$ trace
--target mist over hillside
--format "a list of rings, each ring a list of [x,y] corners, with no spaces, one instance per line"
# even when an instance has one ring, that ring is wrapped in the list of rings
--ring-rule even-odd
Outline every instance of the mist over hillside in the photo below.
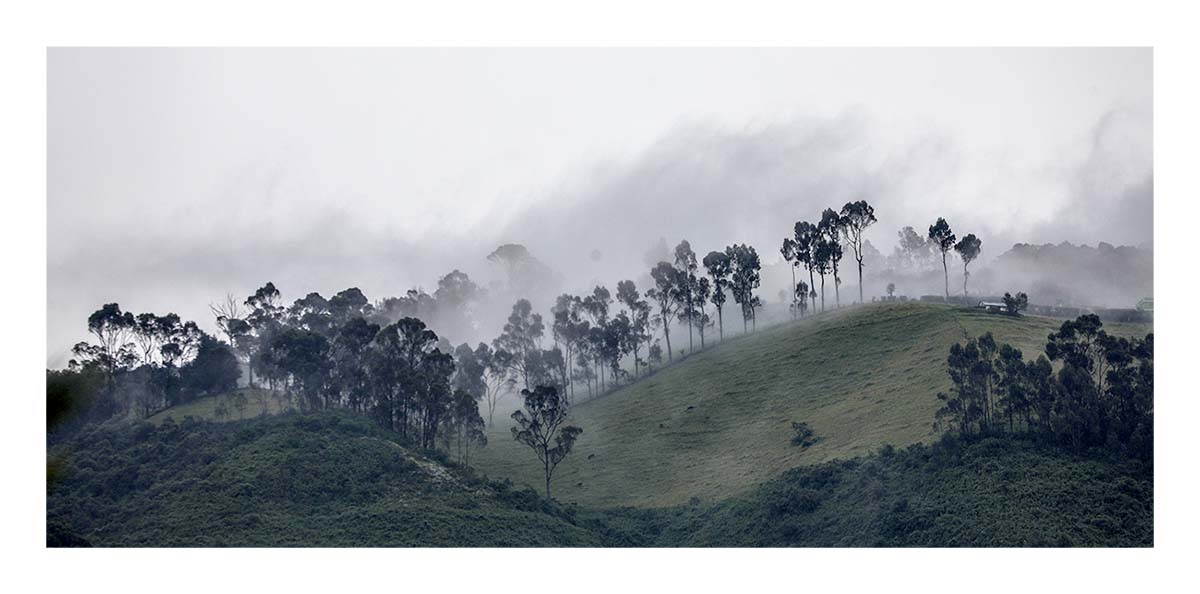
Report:
[[[794,223],[856,199],[872,203],[880,220],[866,235],[883,257],[891,254],[897,230],[909,225],[922,233],[938,216],[984,240],[977,273],[1015,243],[1152,245],[1153,187],[1149,52],[1062,51],[1049,61],[1033,51],[989,52],[743,50],[699,53],[564,51],[555,60],[520,51],[306,53],[306,61],[267,51],[161,52],[152,57],[130,51],[60,52],[49,54],[48,366],[65,366],[71,345],[84,338],[83,320],[102,303],[117,302],[134,311],[173,311],[214,331],[207,305],[229,293],[242,298],[272,280],[287,301],[357,286],[371,299],[400,296],[413,287],[433,292],[440,277],[458,268],[493,296],[480,312],[481,334],[456,340],[493,338],[516,297],[528,297],[544,312],[560,291],[578,293],[629,278],[644,288],[650,266],[646,254],[687,239],[701,255],[736,242],[754,246],[764,262],[764,299],[771,302],[790,280],[778,249]],[[518,296],[487,255],[508,243],[525,245],[558,281]],[[261,94],[229,98],[213,89],[252,83]],[[582,64],[592,73],[578,88],[559,84]],[[126,82],[119,90],[89,83],[106,72]],[[935,90],[950,80],[963,81],[951,103]],[[449,74],[417,92],[411,84],[435,71]],[[930,291],[922,284],[900,289],[910,295]],[[613,102],[611,89],[637,89]],[[865,292],[883,294],[883,279]],[[1023,287],[1007,280],[993,290]],[[457,98],[446,112],[446,92]],[[200,126],[191,114],[207,113]]]

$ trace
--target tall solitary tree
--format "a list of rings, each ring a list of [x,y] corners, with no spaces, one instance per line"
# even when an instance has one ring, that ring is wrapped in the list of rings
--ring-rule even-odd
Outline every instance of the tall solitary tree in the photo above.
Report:
[[[842,231],[853,251],[858,267],[860,303],[864,303],[863,284],[863,260],[864,254],[863,233],[871,225],[877,221],[873,207],[863,199],[858,201],[845,203],[841,211],[841,218],[843,222]]]
[[[964,298],[967,294],[967,283],[969,276],[968,266],[973,260],[977,258],[981,250],[981,240],[977,238],[974,234],[967,234],[954,246],[954,250],[958,253],[964,264]]]
[[[720,340],[723,340],[723,306],[727,299],[725,288],[728,284],[728,277],[731,272],[731,262],[729,256],[722,252],[712,251],[703,258],[703,263],[712,281],[712,303],[717,307]]]
[[[515,411],[511,416],[517,425],[510,429],[515,440],[533,449],[539,461],[543,465],[546,497],[551,498],[551,478],[556,467],[570,452],[576,440],[583,430],[577,426],[564,425],[568,417],[568,405],[555,388],[550,386],[536,386],[533,390],[525,389],[521,393],[524,397],[524,410]]]
[[[945,299],[949,302],[948,275],[948,271],[946,259],[947,254],[955,245],[956,237],[946,220],[940,216],[935,223],[929,227],[928,238],[933,245],[941,254],[944,272],[945,286]]]

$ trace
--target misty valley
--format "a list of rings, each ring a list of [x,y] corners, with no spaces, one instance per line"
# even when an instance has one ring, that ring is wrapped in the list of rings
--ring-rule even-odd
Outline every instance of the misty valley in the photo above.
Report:
[[[859,548],[1166,548],[1195,531],[1174,519],[1173,472],[1187,472],[1186,431],[1169,430],[1191,400],[1167,366],[1162,430],[1155,440],[1155,223],[1189,224],[1195,217],[1155,211],[1155,102],[1184,95],[1156,92],[1153,47],[889,47],[554,48],[312,48],[60,47],[45,51],[45,207],[45,344],[14,349],[45,360],[21,366],[46,388],[44,519],[33,517],[47,581],[200,589],[199,573],[238,589],[345,589],[375,569],[384,588],[539,588],[610,592],[601,577],[629,579],[623,590],[690,589],[688,578],[720,591],[767,591],[759,578],[777,570],[786,589],[867,588],[868,577],[919,587],[964,582],[972,588],[1086,589],[1089,578],[1114,588],[1155,590],[1160,554],[1144,551],[1086,572],[1045,551],[1023,551],[1019,571],[979,550],[980,565],[908,551],[864,552]],[[574,548],[569,551],[414,552],[312,551],[237,551],[228,567],[217,551],[186,551],[178,569],[128,549],[153,548]],[[890,6],[867,20],[854,8],[854,35],[869,24],[903,40],[919,34],[884,14],[918,14],[911,6]],[[719,23],[731,32],[737,13],[757,22],[825,28],[819,10],[776,21],[752,9],[722,9]],[[1184,301],[1167,287],[1159,314],[1171,356]],[[457,10],[454,27],[511,35],[484,13]],[[1161,243],[1161,284],[1190,278],[1185,267],[1162,263],[1189,253]],[[730,551],[694,564],[700,548],[856,548],[852,551]],[[1051,40],[1045,6],[1012,31]],[[424,28],[410,8],[373,26]],[[240,13],[222,24],[223,34],[253,40]],[[1072,27],[1091,31],[1093,7],[1071,12]],[[322,31],[337,13],[364,20],[358,10],[339,6],[319,18]],[[614,31],[645,28],[643,5]],[[292,5],[271,13],[272,31],[291,21]],[[941,9],[920,19],[928,27],[949,20]],[[41,474],[25,443],[12,449]],[[1020,11],[988,11],[988,23]],[[104,555],[130,555],[129,569]]]
[[[91,339],[77,344],[67,368],[48,371],[48,546],[1150,546],[1153,542],[1153,341],[1151,300],[1104,308],[1062,300],[1081,285],[1055,283],[1075,275],[1148,279],[1141,248],[1018,245],[972,276],[983,240],[938,218],[923,234],[904,226],[893,254],[882,258],[863,233],[878,222],[871,204],[858,200],[792,225],[778,252],[787,268],[765,267],[756,247],[737,243],[702,254],[684,239],[641,275],[579,294],[554,292],[553,272],[522,244],[501,244],[487,258],[507,279],[484,288],[458,269],[439,278],[436,290],[372,300],[355,287],[327,297],[313,291],[288,303],[270,281],[245,297],[230,295],[210,305],[215,334],[175,314],[136,313],[105,303],[85,320]],[[995,296],[987,292],[1015,261],[1031,281]],[[768,271],[791,287],[771,300],[761,288]],[[482,334],[507,304],[500,331],[489,340]],[[937,288],[938,294],[905,295],[903,290]],[[1130,295],[1151,285],[1122,286]]]

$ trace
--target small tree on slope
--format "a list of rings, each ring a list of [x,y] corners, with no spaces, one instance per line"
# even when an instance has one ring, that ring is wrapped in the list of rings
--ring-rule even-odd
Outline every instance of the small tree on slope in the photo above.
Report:
[[[511,415],[517,426],[510,429],[515,440],[533,449],[544,469],[546,497],[551,498],[550,486],[552,475],[556,467],[570,452],[574,443],[583,430],[579,427],[564,425],[568,415],[568,404],[553,386],[536,386],[532,391],[527,389],[520,392],[524,397],[524,411],[516,411]]]

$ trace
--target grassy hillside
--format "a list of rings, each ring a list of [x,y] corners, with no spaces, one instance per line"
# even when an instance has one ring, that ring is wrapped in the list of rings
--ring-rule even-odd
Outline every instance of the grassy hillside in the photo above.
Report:
[[[1019,438],[992,439],[965,445],[943,442],[792,469],[746,493],[717,502],[657,508],[574,509],[547,502],[531,490],[481,480],[397,444],[363,418],[330,412],[308,415],[292,414],[226,423],[205,422],[117,424],[91,429],[64,444],[71,467],[47,494],[49,546],[959,546],[1151,546],[1153,542],[1153,469],[1135,462],[1075,456]]]
[[[1032,357],[1041,352],[1046,338],[1062,321],[1029,316],[1013,318],[936,304],[905,303],[871,305],[777,326],[694,355],[624,389],[575,406],[573,422],[585,429],[573,453],[558,469],[555,479],[556,498],[591,506],[664,506],[684,504],[696,497],[708,504],[744,491],[793,467],[859,456],[885,444],[900,446],[933,441],[932,418],[938,405],[934,394],[949,387],[945,363],[949,345],[988,331]],[[491,477],[509,477],[519,484],[540,485],[539,470],[532,452],[513,442],[508,433],[507,414],[498,414],[497,426],[490,430],[489,445],[474,458],[474,463]],[[819,441],[805,451],[790,445],[790,423],[804,420],[814,429]],[[1123,335],[1147,333],[1149,325],[1106,325],[1107,330]],[[508,413],[519,405],[511,398],[500,409]]]
[[[868,456],[793,469],[742,496],[715,504],[649,509],[628,508],[595,515],[597,519],[644,546],[1094,546],[1153,547],[1153,469],[1134,461],[1081,457],[1019,438],[990,439],[965,445],[940,442],[931,447],[915,446],[902,450],[887,449]]]
[[[228,423],[184,422],[113,424],[86,430],[55,450],[69,461],[61,480],[50,487],[46,501],[49,545],[146,546],[585,546],[621,544],[575,524],[571,511],[546,502],[531,491],[479,480],[402,447],[367,420],[347,414],[325,413],[313,415],[292,414]]]
[[[247,419],[266,414],[276,414],[293,409],[283,394],[262,389],[241,388],[229,393],[201,398],[191,402],[171,407],[149,417],[147,421],[157,425],[169,418],[177,422],[181,422],[188,417],[198,420],[231,421]],[[226,415],[219,415],[218,410],[223,406],[225,410]]]

